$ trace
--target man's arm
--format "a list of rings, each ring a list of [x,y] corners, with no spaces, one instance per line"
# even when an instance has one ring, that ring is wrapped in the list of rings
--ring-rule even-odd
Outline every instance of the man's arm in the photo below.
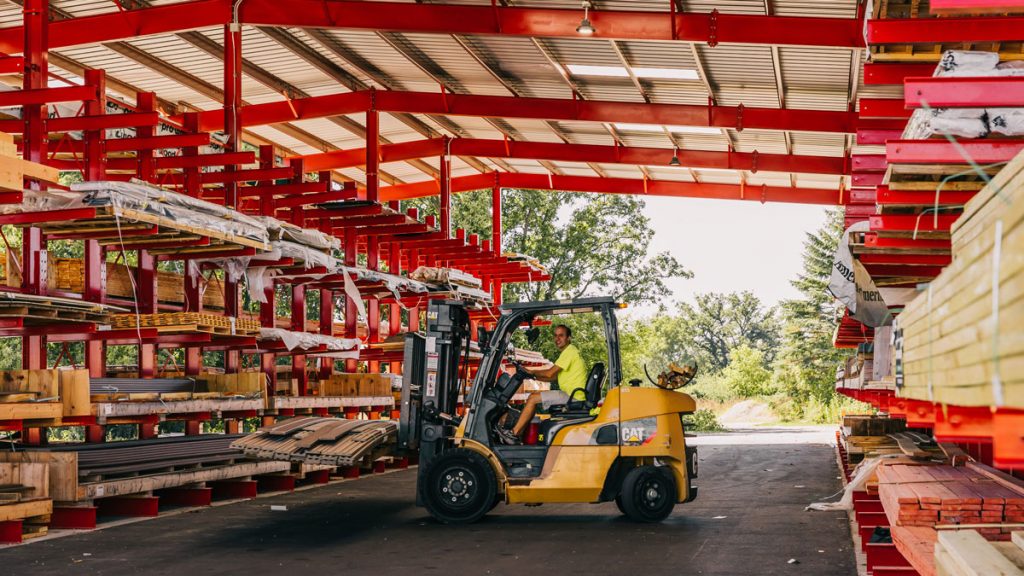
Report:
[[[523,367],[525,371],[533,375],[535,379],[546,382],[554,382],[557,378],[558,373],[561,371],[561,367],[553,363],[550,367]]]

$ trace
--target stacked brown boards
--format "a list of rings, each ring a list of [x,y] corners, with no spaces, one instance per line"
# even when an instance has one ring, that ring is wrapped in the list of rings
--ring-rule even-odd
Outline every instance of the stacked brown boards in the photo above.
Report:
[[[1024,261],[1024,154],[1020,154],[965,206],[964,212],[952,228],[953,262],[898,316],[898,324],[903,333],[902,358],[904,385],[901,395],[905,397],[966,406],[1024,406],[1024,330]]]
[[[1016,523],[1024,520],[1024,493],[1009,488],[970,468],[943,466],[927,466],[896,464],[880,466],[877,471],[879,495],[891,524],[898,526],[929,526],[952,524],[987,524]],[[999,537],[999,529],[995,530],[988,536]]]

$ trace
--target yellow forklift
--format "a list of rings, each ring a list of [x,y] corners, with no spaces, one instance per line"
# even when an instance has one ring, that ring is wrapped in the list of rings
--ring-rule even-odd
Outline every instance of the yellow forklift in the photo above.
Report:
[[[426,335],[407,334],[404,346],[403,382],[398,439],[399,449],[419,451],[416,504],[424,506],[439,521],[452,524],[477,522],[498,504],[591,503],[615,501],[621,512],[636,522],[660,522],[669,516],[676,503],[691,502],[696,496],[697,448],[687,446],[682,417],[695,411],[695,400],[687,394],[667,389],[690,379],[663,375],[655,387],[640,387],[640,379],[623,386],[615,310],[621,307],[609,297],[503,305],[494,330],[477,333],[482,356],[472,387],[462,390],[468,374],[470,319],[462,302],[437,300],[428,307]],[[589,371],[585,389],[574,391],[567,405],[554,407],[540,425],[539,441],[532,445],[507,445],[502,442],[498,427],[512,425],[518,414],[509,403],[525,381],[532,378],[515,360],[513,335],[523,327],[533,341],[539,331],[532,326],[539,317],[595,313],[603,318],[608,364],[596,363]],[[464,395],[465,416],[457,416],[456,406]],[[516,368],[513,375],[501,370],[503,362]]]

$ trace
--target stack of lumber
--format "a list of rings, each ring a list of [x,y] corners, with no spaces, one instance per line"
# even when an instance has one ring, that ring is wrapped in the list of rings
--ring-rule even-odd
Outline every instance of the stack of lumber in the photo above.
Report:
[[[1024,521],[1024,488],[1000,481],[984,473],[975,465],[960,467],[932,465],[884,464],[877,469],[879,496],[891,524],[895,526],[917,526],[932,527],[939,525],[1017,523]]]
[[[0,318],[21,318],[24,326],[72,323],[90,323],[105,324],[109,322],[112,313],[128,311],[122,308],[87,302],[81,300],[46,296],[31,295],[14,292],[0,291]]]
[[[73,370],[37,369],[35,370],[22,370],[0,371],[0,420],[58,419],[62,416],[73,416],[88,415],[90,411],[87,370]]]
[[[935,571],[942,576],[1024,576],[1024,531],[1016,531],[1011,533],[1009,542],[989,542],[975,530],[944,530],[939,533],[934,549]]]
[[[23,191],[25,186],[24,180],[28,178],[58,184],[60,174],[58,169],[22,159],[19,155],[12,134],[0,133],[0,174],[0,190],[17,193]],[[21,198],[13,199],[5,195],[0,195],[0,203],[18,202]]]
[[[395,376],[391,374],[367,373],[344,373],[340,374],[333,374],[319,382],[319,392],[321,396],[365,397],[388,396],[392,395],[392,382]]]
[[[849,414],[843,416],[843,433],[847,436],[884,436],[905,431],[906,427],[906,419],[870,414]]]
[[[50,292],[58,291],[80,293],[84,291],[84,260],[75,258],[49,258],[47,262],[47,287]],[[136,292],[137,288],[133,287],[128,268],[122,262],[106,262],[106,294],[112,297],[128,299],[133,301],[137,299]],[[170,271],[156,270],[158,298],[159,303],[184,304],[184,278],[182,274]],[[20,287],[22,282],[20,268],[11,261],[18,255],[4,251],[5,258],[0,259],[0,283],[12,287]],[[210,289],[202,292],[203,309],[224,310],[223,290]]]
[[[1005,167],[992,182],[966,204],[963,216],[952,227],[953,261],[930,285],[927,290],[907,305],[896,321],[902,333],[902,365],[904,384],[901,395],[905,397],[966,406],[1002,405],[1008,407],[1024,407],[1024,283],[1024,154],[1020,154]],[[998,251],[996,245],[997,229],[1000,233]],[[993,314],[994,293],[998,301]]]
[[[259,371],[228,374],[215,374],[209,373],[200,375],[199,379],[205,382],[206,388],[209,392],[227,395],[266,395],[266,375]]]
[[[375,420],[348,420],[336,418],[307,417],[292,419],[264,428],[233,443],[231,447],[243,450],[247,456],[262,459],[281,460],[331,466],[354,466],[367,463],[383,455],[394,441],[398,427],[396,422]]]
[[[52,511],[52,501],[49,496],[49,468],[46,464],[30,463],[12,463],[0,462],[0,522],[22,521],[23,538],[46,535],[46,524]]]
[[[470,288],[481,288],[482,282],[479,278],[457,269],[451,268],[420,266],[409,275],[412,279],[424,282],[458,285]]]
[[[1013,42],[968,42],[918,43],[871,45],[871,60],[881,62],[897,61],[914,62],[937,62],[946,50],[988,50],[1001,52],[1006,59],[1020,59],[1024,49],[1024,43],[1017,41]],[[924,20],[937,17],[932,11],[929,0],[875,0],[872,20],[914,18]],[[974,15],[978,13],[984,14],[982,9],[970,12],[961,12],[957,15]],[[991,16],[991,12],[985,15]]]
[[[220,315],[194,312],[177,312],[173,313],[143,314],[122,314],[114,315],[110,320],[111,327],[117,329],[156,328],[159,333],[201,332],[225,335],[240,335],[245,336],[256,335],[260,333],[259,322],[251,319],[229,317]]]
[[[0,450],[0,462],[15,463],[33,463],[45,466],[49,469],[49,497],[60,502],[75,502],[107,497],[149,493],[153,490],[235,478],[247,478],[254,475],[289,471],[290,465],[285,462],[249,462],[240,451],[229,446],[242,436],[213,434],[106,443],[57,445],[45,447],[14,446]]]

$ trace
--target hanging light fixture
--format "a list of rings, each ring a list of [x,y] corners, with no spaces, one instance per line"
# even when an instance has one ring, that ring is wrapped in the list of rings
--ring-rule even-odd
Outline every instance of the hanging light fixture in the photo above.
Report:
[[[673,155],[671,159],[668,164],[670,166],[677,167],[681,165],[680,161],[678,157],[678,148],[674,148]]]
[[[584,15],[579,26],[576,28],[576,32],[582,35],[588,36],[593,35],[595,31],[589,19],[589,10],[591,7],[591,2],[587,0],[582,1],[582,6],[584,9]]]

